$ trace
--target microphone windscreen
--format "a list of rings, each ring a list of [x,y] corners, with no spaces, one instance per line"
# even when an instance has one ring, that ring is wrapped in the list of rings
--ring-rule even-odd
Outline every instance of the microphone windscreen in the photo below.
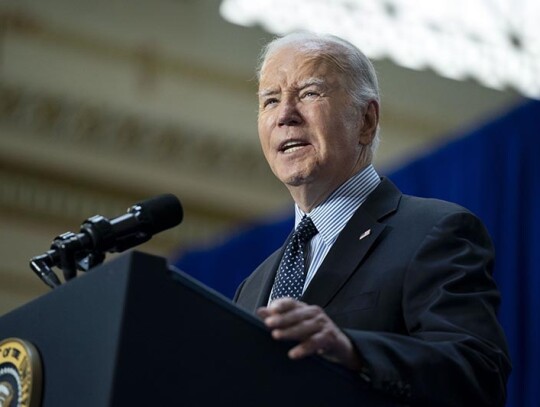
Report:
[[[183,208],[178,198],[172,194],[164,194],[149,199],[139,203],[137,205],[141,207],[141,211],[150,221],[150,233],[155,234],[173,227],[181,223],[183,216]]]

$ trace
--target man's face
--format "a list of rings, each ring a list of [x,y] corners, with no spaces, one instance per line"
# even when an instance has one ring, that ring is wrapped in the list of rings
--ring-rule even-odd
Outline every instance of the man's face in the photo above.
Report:
[[[280,49],[268,58],[261,72],[259,88],[259,106],[258,129],[263,152],[272,170],[278,179],[289,187],[311,185],[320,189],[323,194],[330,192],[367,164],[362,150],[371,140],[372,134],[365,135],[363,113],[352,105],[352,99],[346,91],[346,80],[332,60],[310,53],[304,53],[289,47]]]

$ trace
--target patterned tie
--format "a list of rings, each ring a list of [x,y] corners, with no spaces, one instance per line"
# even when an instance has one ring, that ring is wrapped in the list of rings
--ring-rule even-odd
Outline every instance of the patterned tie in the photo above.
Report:
[[[271,296],[271,301],[284,297],[290,297],[298,300],[302,294],[306,276],[305,263],[305,254],[307,244],[314,235],[317,234],[317,230],[310,217],[304,216],[295,231],[285,250],[278,273],[275,280]]]

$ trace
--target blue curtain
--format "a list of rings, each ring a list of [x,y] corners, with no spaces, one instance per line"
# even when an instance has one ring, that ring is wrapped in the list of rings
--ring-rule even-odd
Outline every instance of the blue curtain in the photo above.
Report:
[[[414,161],[393,173],[390,177],[404,192],[414,195],[439,198],[459,203],[474,212],[484,221],[493,239],[496,251],[495,277],[502,294],[502,302],[499,317],[507,335],[514,369],[510,378],[507,407],[536,407],[540,406],[540,298],[540,165],[540,102],[530,102],[503,116],[468,135]]]
[[[540,288],[540,137],[540,102],[531,101],[486,125],[423,156],[388,174],[404,193],[420,196],[440,198],[461,204],[477,214],[485,223],[491,234],[496,250],[496,263],[495,276],[502,294],[502,302],[499,317],[507,335],[513,364],[513,369],[508,388],[509,393],[507,407],[540,407],[540,345],[540,295],[535,295]],[[279,221],[253,225],[244,229],[228,240],[213,247],[184,253],[175,264],[208,285],[230,297],[234,294],[235,288],[260,262],[281,245],[293,226],[292,213]]]

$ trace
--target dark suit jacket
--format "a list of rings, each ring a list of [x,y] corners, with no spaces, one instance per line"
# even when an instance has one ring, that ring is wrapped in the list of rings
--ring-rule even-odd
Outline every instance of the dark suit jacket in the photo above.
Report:
[[[374,387],[399,397],[413,405],[440,406],[504,406],[506,382],[510,367],[504,335],[496,319],[496,309],[499,303],[499,293],[492,278],[493,252],[491,241],[482,223],[466,209],[447,202],[403,195],[389,180],[384,179],[346,225],[301,299],[306,303],[319,305],[354,342],[365,368],[362,377]],[[263,262],[239,288],[235,297],[237,304],[251,311],[266,304],[282,254],[282,247]],[[368,236],[359,239],[365,231],[370,231]]]

